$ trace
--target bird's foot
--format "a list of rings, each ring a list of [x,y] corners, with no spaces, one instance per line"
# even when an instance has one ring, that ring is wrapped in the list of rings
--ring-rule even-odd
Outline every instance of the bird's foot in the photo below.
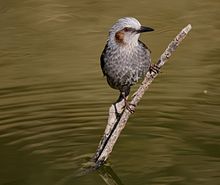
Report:
[[[135,109],[133,109],[137,106],[134,104],[129,103],[126,99],[125,101],[125,107],[130,113],[134,113],[135,111]]]
[[[149,72],[152,73],[153,71],[154,74],[158,74],[160,71],[160,67],[156,64],[152,64],[150,67]],[[154,76],[152,75],[151,75],[152,77]]]

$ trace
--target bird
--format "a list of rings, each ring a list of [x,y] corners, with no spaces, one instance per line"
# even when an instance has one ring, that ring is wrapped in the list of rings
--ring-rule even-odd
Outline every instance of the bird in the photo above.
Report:
[[[151,52],[149,48],[141,41],[139,39],[141,33],[154,31],[154,29],[149,27],[143,26],[140,23],[136,18],[132,17],[124,17],[117,20],[115,24],[110,28],[107,41],[103,51],[100,57],[100,63],[103,74],[107,79],[108,84],[112,88],[120,91],[120,95],[116,102],[125,101],[125,106],[131,113],[132,111],[129,105],[127,98],[130,92],[131,87],[137,83],[139,79],[143,78],[146,74],[151,68],[151,58],[150,56]]]

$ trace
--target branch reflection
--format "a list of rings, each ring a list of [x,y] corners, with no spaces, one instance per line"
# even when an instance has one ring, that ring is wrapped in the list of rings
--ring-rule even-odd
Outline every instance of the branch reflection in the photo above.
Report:
[[[124,185],[121,181],[119,177],[117,175],[109,165],[102,165],[104,166],[100,167],[97,171],[100,176],[105,182],[108,185]]]

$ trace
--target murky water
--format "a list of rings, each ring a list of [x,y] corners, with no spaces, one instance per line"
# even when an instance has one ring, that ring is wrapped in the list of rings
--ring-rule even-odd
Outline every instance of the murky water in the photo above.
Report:
[[[159,185],[170,184],[175,185],[197,184],[204,185],[218,185],[220,181],[220,81],[220,43],[219,0],[205,1],[201,0],[191,1],[160,0],[148,1],[108,1],[86,0],[78,1],[64,0],[22,0],[18,1],[9,0],[0,2],[0,110],[0,185],[65,185],[70,184],[77,185],[90,184]],[[181,29],[189,23],[193,25],[193,29],[168,62],[143,99],[119,139],[109,160],[109,164],[97,172],[90,173],[86,175],[80,175],[80,170],[94,153],[105,128],[108,108],[112,102],[116,100],[118,92],[110,88],[103,77],[99,64],[99,57],[106,40],[108,30],[117,19],[126,16],[134,16],[144,25],[153,27],[156,31],[142,35],[141,40],[151,48],[154,63],[167,45]]]

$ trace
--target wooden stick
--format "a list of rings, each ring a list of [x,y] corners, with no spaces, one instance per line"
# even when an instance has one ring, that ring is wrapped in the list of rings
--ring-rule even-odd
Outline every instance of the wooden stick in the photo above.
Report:
[[[94,160],[96,164],[96,167],[98,167],[104,163],[108,158],[121,132],[125,126],[129,117],[132,114],[127,109],[123,109],[125,104],[123,99],[122,101],[112,105],[109,110],[109,114],[108,123],[105,130],[104,134],[99,144],[98,148],[94,157]],[[170,42],[170,43],[164,52],[160,57],[157,63],[156,64],[159,69],[165,64],[184,38],[185,38],[189,31],[191,30],[192,26],[189,24],[176,36],[174,40]],[[147,72],[147,73],[142,83],[139,88],[135,93],[131,102],[131,105],[135,105],[132,107],[134,111],[139,101],[140,101],[143,96],[145,92],[156,77],[159,74],[152,71],[151,72]],[[119,114],[120,115],[116,114],[116,109]]]

